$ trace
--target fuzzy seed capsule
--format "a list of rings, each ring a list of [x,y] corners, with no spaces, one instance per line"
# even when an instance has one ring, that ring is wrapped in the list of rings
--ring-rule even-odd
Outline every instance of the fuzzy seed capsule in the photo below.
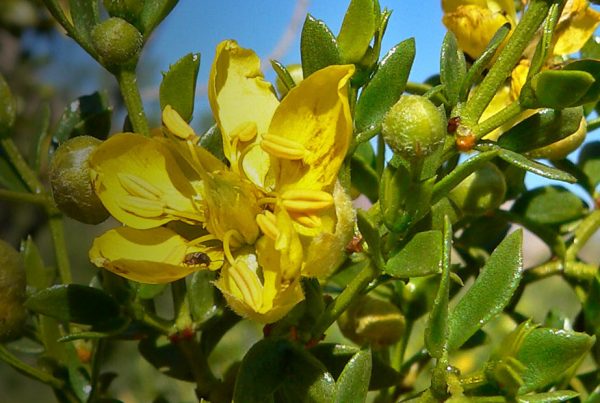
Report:
[[[445,118],[433,103],[424,97],[415,95],[403,95],[387,114],[382,124],[382,133],[386,142],[394,152],[409,160],[421,159],[431,154],[444,144],[446,132],[446,125]]]
[[[79,136],[68,140],[58,148],[51,162],[49,173],[52,192],[56,203],[60,210],[70,217],[88,224],[97,224],[108,218],[109,214],[94,191],[90,179],[90,171],[88,162],[89,156],[102,141],[90,136]]]
[[[142,34],[132,25],[123,19],[116,17],[112,17],[95,26],[91,32],[93,45],[95,49],[107,65],[121,65],[137,57],[142,47],[143,41]]]

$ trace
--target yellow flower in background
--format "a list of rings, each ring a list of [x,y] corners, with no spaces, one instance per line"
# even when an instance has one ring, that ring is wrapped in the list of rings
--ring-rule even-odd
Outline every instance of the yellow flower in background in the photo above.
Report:
[[[331,66],[316,72],[304,80],[280,102],[260,72],[258,58],[253,51],[241,48],[233,41],[226,41],[218,46],[209,81],[209,99],[222,136],[227,165],[198,145],[198,136],[170,105],[163,110],[163,130],[150,138],[132,133],[116,134],[103,143],[90,157],[91,177],[94,189],[111,214],[124,225],[97,238],[90,252],[91,262],[126,278],[145,283],[163,283],[177,280],[198,269],[222,270],[217,284],[234,312],[262,323],[277,321],[304,298],[300,280],[302,275],[326,277],[344,260],[344,247],[352,234],[355,216],[349,197],[336,182],[351,139],[352,123],[347,93],[347,84],[354,71],[354,66]],[[178,223],[185,223],[195,234],[184,233]]]
[[[481,55],[494,35],[500,27],[509,22],[512,30],[516,25],[516,10],[513,0],[442,0],[442,6],[444,13],[443,22],[449,31],[453,32],[457,39],[459,47],[472,58],[475,59]]]
[[[558,56],[563,56],[577,52],[580,50],[593,34],[600,23],[600,13],[591,8],[587,0],[568,0],[564,8],[556,28],[556,32],[555,41],[553,47],[553,55]]]

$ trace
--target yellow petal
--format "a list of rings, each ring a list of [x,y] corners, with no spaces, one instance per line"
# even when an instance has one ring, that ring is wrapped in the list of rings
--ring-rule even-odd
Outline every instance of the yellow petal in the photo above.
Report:
[[[560,18],[565,20],[560,22],[557,29],[556,38],[556,42],[553,48],[553,54],[556,56],[565,56],[579,51],[593,34],[600,23],[600,12],[592,9],[586,1],[579,0],[571,2],[568,2]],[[569,4],[572,7],[568,8]]]
[[[462,5],[452,12],[446,13],[443,17],[443,23],[456,37],[459,47],[470,56],[475,59],[481,55],[496,32],[502,26],[509,21],[514,28],[514,21],[511,21],[504,13],[475,5]]]
[[[239,128],[252,122],[257,127],[257,142],[266,131],[276,108],[279,103],[270,83],[264,80],[260,67],[260,59],[252,50],[241,48],[235,41],[229,40],[223,42],[218,45],[215,58],[211,68],[208,87],[208,95],[212,111],[221,131],[223,138],[225,156],[232,162],[237,159],[238,150],[232,147],[233,136]]]
[[[92,247],[89,253],[90,259],[96,266],[104,268],[120,276],[143,283],[157,284],[170,282],[182,278],[196,270],[205,269],[215,270],[221,267],[223,263],[223,252],[216,248],[211,248],[201,245],[190,246],[186,239],[171,230],[162,227],[145,230],[139,230],[127,227],[120,227],[109,231],[94,240]]]
[[[196,178],[191,178],[189,168],[181,164],[166,147],[156,140],[132,133],[122,133],[113,136],[101,144],[91,155],[89,160],[92,183],[97,194],[107,209],[116,219],[133,228],[144,229],[156,227],[177,219],[193,223],[203,222],[203,213],[197,209],[192,200],[197,194],[190,182]]]
[[[455,11],[461,6],[472,5],[488,9],[493,12],[500,12],[506,15],[512,22],[516,21],[516,10],[514,0],[442,0],[442,6],[444,13],[449,13]]]
[[[354,65],[342,65],[340,66],[330,66],[314,73],[289,92],[275,112],[268,131],[270,138],[276,136],[281,137],[280,143],[288,142],[300,145],[306,150],[301,160],[276,159],[271,163],[277,189],[282,190],[293,188],[312,190],[331,190],[348,148],[352,131],[352,121],[348,101],[347,84],[354,71]]]
[[[326,225],[321,227],[321,229],[315,236],[309,237],[301,237],[304,247],[305,255],[301,271],[303,276],[311,277],[326,278],[329,276],[343,263],[347,256],[345,250],[346,245],[349,243],[354,233],[354,227],[356,218],[356,214],[350,197],[337,181],[333,194],[335,209],[335,226]],[[324,218],[321,221],[325,223],[332,221]]]

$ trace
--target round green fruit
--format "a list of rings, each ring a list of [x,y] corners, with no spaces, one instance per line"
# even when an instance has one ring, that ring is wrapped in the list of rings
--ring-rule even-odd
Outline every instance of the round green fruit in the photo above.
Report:
[[[504,201],[507,189],[506,181],[502,172],[493,163],[487,163],[481,168],[467,177],[449,193],[449,197],[461,210],[464,214],[478,216],[495,209],[501,205]]]
[[[386,142],[394,152],[409,160],[420,159],[431,154],[444,144],[446,133],[446,125],[445,118],[433,103],[425,97],[414,95],[403,95],[400,99],[390,110],[385,117],[382,126],[382,133]]]
[[[90,171],[88,161],[90,154],[102,141],[90,136],[79,136],[68,140],[58,148],[50,165],[50,182],[54,199],[60,210],[70,217],[87,224],[97,224],[108,218],[109,214],[94,191],[90,179]]]
[[[137,57],[142,47],[143,41],[142,34],[132,25],[123,19],[116,17],[112,17],[96,25],[93,29],[91,33],[93,45],[103,61],[109,65],[118,65],[123,64]]]
[[[585,117],[583,117],[577,130],[568,136],[558,141],[543,147],[538,148],[527,153],[527,156],[531,158],[544,158],[552,160],[558,160],[566,158],[569,154],[577,149],[585,140],[587,132],[587,123]]]

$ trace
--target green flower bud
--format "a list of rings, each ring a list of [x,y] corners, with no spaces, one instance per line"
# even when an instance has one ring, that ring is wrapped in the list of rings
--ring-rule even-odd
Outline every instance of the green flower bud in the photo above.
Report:
[[[14,124],[16,116],[16,103],[14,98],[11,93],[10,88],[1,74],[0,77],[0,138],[8,134],[12,128]]]
[[[356,343],[361,345],[366,343],[376,346],[387,346],[395,343],[399,341],[405,330],[405,320],[404,316],[396,306],[387,301],[378,299],[365,295],[350,306],[337,320],[338,325],[343,335]]]
[[[49,173],[52,190],[55,201],[60,210],[70,217],[88,224],[97,224],[105,220],[109,214],[94,191],[90,179],[90,169],[88,163],[89,155],[102,141],[90,136],[79,136],[68,140],[58,148],[51,162]]]
[[[106,9],[111,17],[118,17],[128,21],[133,21],[137,20],[139,16],[143,9],[144,1],[140,0],[104,0],[103,2]]]
[[[446,122],[442,114],[432,102],[422,96],[412,95],[403,95],[400,99],[390,110],[384,119],[382,126],[382,133],[386,142],[394,152],[409,160],[421,159],[431,154],[444,144],[446,133]]]
[[[538,148],[527,153],[527,156],[531,158],[544,158],[552,160],[558,160],[566,158],[568,154],[576,150],[585,140],[587,132],[587,123],[585,117],[583,117],[578,129],[570,135],[556,142],[543,147]]]
[[[116,17],[111,17],[94,27],[91,34],[94,47],[104,62],[109,65],[118,65],[123,64],[137,57],[142,47],[143,41],[142,34],[132,25],[123,19]]]
[[[462,211],[465,215],[481,215],[500,206],[503,202],[506,194],[507,186],[503,173],[492,163],[487,163],[481,168],[467,177],[449,193],[449,197]]]
[[[4,241],[0,239],[0,342],[11,340],[19,337],[21,333],[26,320],[27,312],[23,305],[26,295],[26,289],[25,270],[19,253],[10,245]]]

